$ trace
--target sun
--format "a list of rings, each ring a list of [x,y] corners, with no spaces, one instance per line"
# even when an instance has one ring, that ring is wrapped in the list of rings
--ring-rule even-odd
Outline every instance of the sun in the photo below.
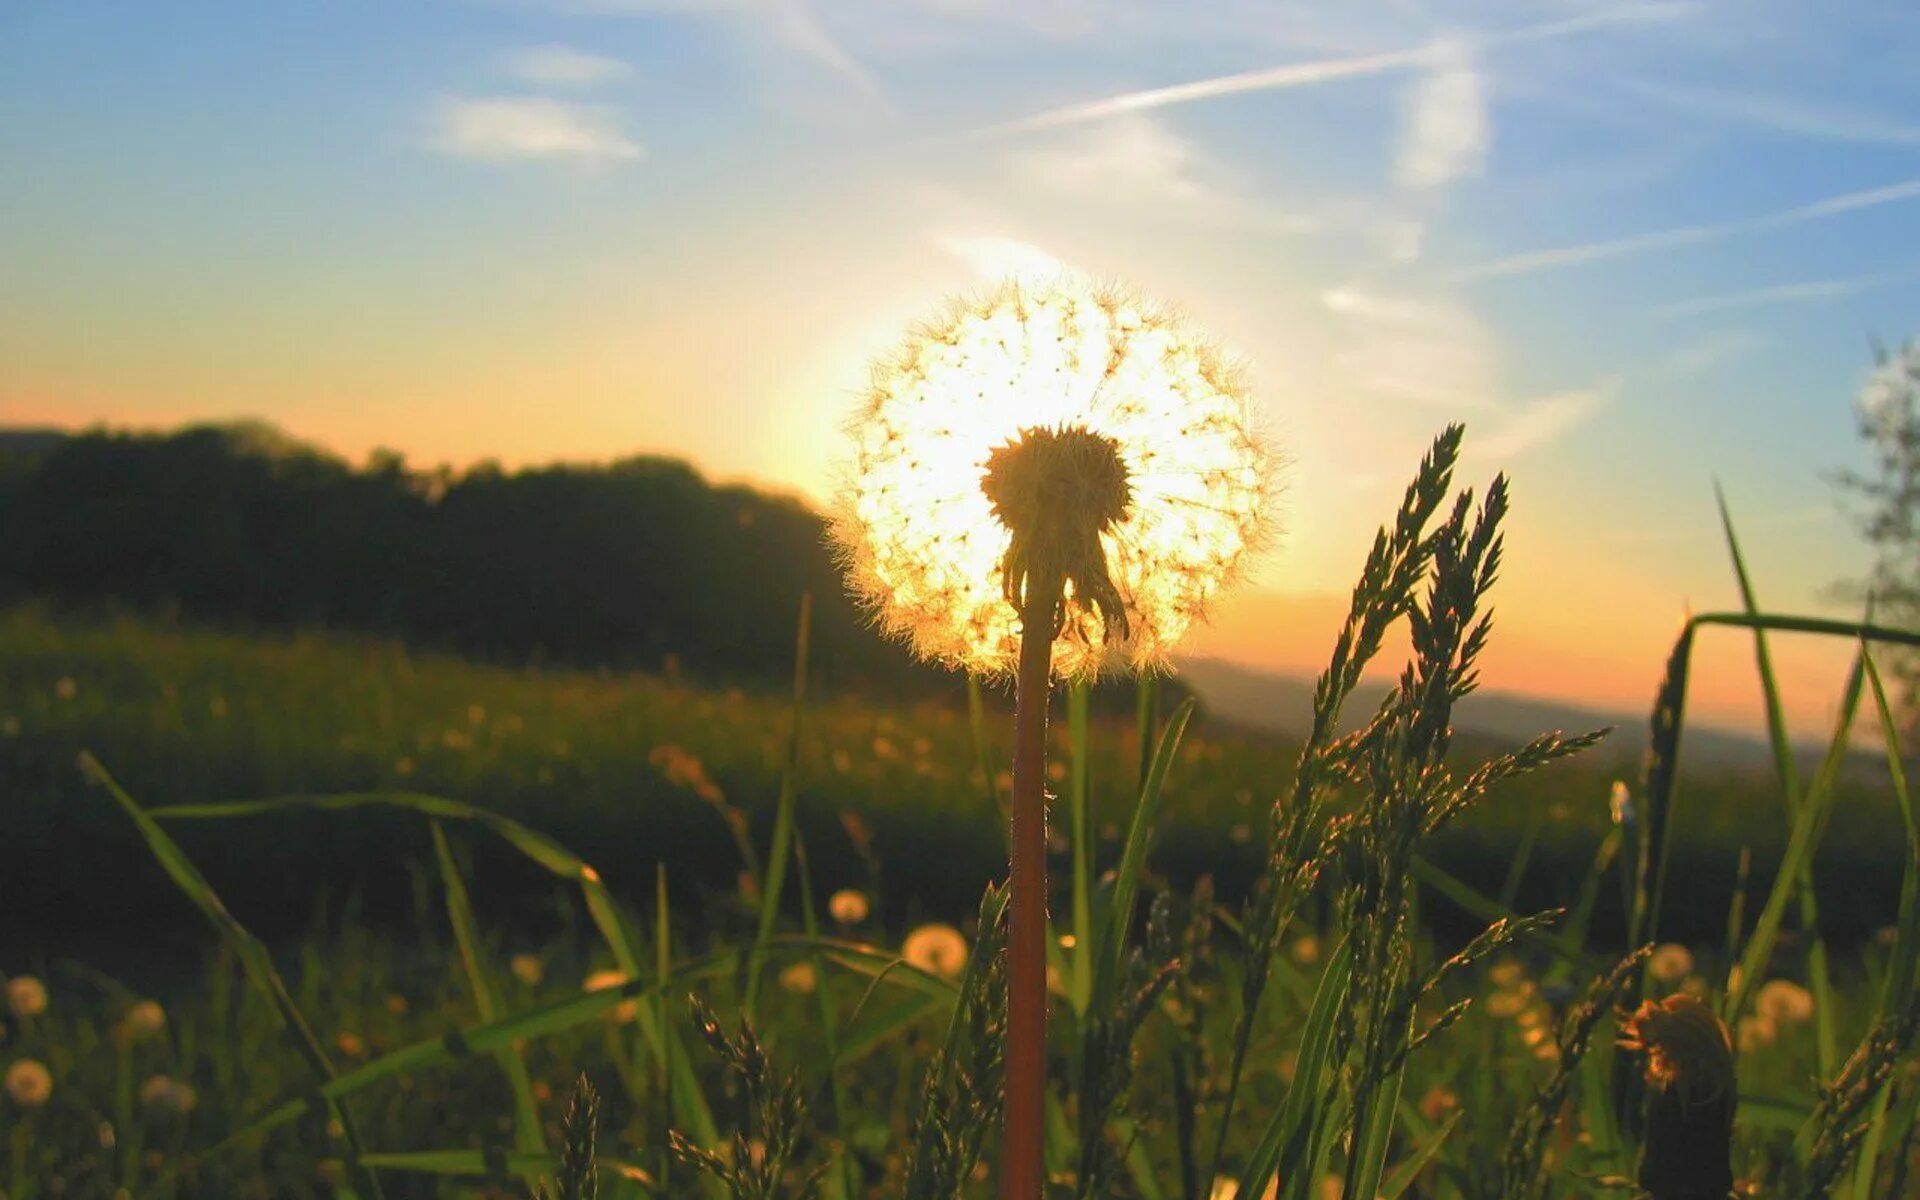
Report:
[[[1069,578],[1052,664],[1057,675],[1086,675],[1117,667],[1159,665],[1270,529],[1274,459],[1255,425],[1240,371],[1180,316],[1122,290],[1064,277],[1048,283],[1011,282],[912,331],[897,352],[875,365],[871,391],[850,423],[853,447],[832,531],[854,591],[866,601],[883,631],[906,641],[923,658],[986,674],[1007,675],[1016,663],[1021,629],[1015,603],[1018,544],[983,485],[995,454],[1039,437],[1073,432],[1083,448],[1097,442],[1116,455],[1125,502],[1098,522],[1097,538],[1105,579]]]

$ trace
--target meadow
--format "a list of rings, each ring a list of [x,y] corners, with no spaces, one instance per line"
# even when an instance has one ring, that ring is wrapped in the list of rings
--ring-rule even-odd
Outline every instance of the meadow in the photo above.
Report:
[[[649,674],[499,667],[346,635],[246,634],[21,606],[0,614],[0,861],[5,861],[6,1196],[523,1195],[548,1180],[568,1195],[577,1078],[598,1089],[600,1195],[987,1196],[999,974],[1006,697],[967,688],[908,705],[806,691],[804,623],[792,692]],[[1675,770],[1674,670],[1648,664],[1654,731],[1622,730],[1599,749],[1435,743],[1421,778],[1452,779],[1478,803],[1395,841],[1348,764],[1359,735],[1286,740],[1210,723],[1144,687],[1136,714],[1105,712],[1071,689],[1053,728],[1056,1090],[1049,1107],[1047,1164],[1060,1194],[1215,1200],[1234,1195],[1538,1196],[1631,1194],[1640,1128],[1631,1055],[1611,1049],[1616,1008],[1639,997],[1698,996],[1727,1014],[1738,1045],[1733,1157],[1749,1194],[1901,1196],[1917,1185],[1911,1001],[1917,874],[1903,777],[1839,742],[1815,771]],[[1309,811],[1334,835],[1277,886],[1288,813]],[[1348,772],[1316,810],[1310,771]],[[1854,677],[1853,706],[1878,698],[1872,672]]]

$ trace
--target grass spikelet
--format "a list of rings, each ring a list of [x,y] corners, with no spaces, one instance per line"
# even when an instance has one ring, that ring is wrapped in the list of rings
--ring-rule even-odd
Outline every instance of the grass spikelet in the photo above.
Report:
[[[1595,1030],[1635,979],[1653,947],[1645,946],[1628,955],[1606,973],[1593,979],[1583,998],[1568,1011],[1559,1028],[1556,1044],[1557,1056],[1550,1076],[1539,1088],[1513,1127],[1503,1162],[1502,1200],[1541,1200],[1546,1194],[1550,1178],[1543,1173],[1548,1135],[1556,1125],[1577,1070],[1589,1050]]]
[[[705,1149],[675,1130],[670,1133],[670,1150],[676,1159],[719,1182],[733,1200],[809,1200],[816,1195],[826,1165],[803,1166],[800,1161],[808,1135],[805,1100],[794,1077],[778,1073],[749,1021],[742,1015],[735,1036],[727,1036],[716,1014],[696,997],[690,997],[697,1029],[741,1091],[742,1109],[748,1116],[744,1127],[737,1131],[725,1154]]]
[[[978,932],[944,1041],[928,1070],[923,1097],[908,1134],[903,1200],[945,1200],[959,1194],[981,1157],[987,1135],[1000,1124],[1004,1095],[998,1083],[1003,1074],[1006,1015],[1006,893],[990,887],[982,899]]]
[[[1874,1024],[1832,1083],[1820,1087],[1820,1099],[1806,1129],[1810,1140],[1806,1177],[1799,1194],[1810,1200],[1829,1196],[1847,1170],[1870,1126],[1869,1116],[1882,1089],[1887,1086],[1897,1066],[1912,1052],[1920,1035],[1920,999],[1912,999],[1904,1010],[1882,1018]]]

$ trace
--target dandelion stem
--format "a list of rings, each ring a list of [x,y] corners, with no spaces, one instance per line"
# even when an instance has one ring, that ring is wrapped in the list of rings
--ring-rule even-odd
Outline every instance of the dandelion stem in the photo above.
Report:
[[[1046,735],[1051,683],[1051,654],[1063,584],[1060,574],[1030,575],[1021,607],[1022,635],[1017,679],[1012,797],[1005,1110],[1000,1200],[1040,1200],[1044,1180],[1047,986],[1046,976],[1047,895],[1045,770]]]

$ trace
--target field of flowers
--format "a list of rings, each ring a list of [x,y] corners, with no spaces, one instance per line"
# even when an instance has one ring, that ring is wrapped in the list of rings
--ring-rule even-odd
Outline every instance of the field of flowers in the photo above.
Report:
[[[903,711],[848,697],[749,692],[667,678],[501,669],[335,637],[258,638],[15,610],[0,621],[0,766],[6,784],[3,1091],[6,1197],[483,1195],[947,1198],[990,1195],[1008,1038],[1004,823],[1005,701],[972,691]],[[1448,715],[1483,636],[1471,632],[1501,498],[1436,519],[1458,438],[1437,442],[1392,537],[1381,537],[1299,745],[1193,724],[1194,707],[1141,701],[1136,718],[1096,715],[1084,686],[1067,687],[1053,736],[1052,914],[1044,948],[1051,1043],[1040,1140],[1050,1195],[1168,1200],[1600,1196],[1905,1196],[1919,1181],[1920,846],[1897,758],[1871,783],[1840,738],[1814,770],[1703,780],[1676,774],[1686,640],[1663,675],[1644,774],[1573,735],[1512,747],[1452,745]],[[1398,692],[1358,734],[1334,718],[1387,625],[1414,613],[1423,625]],[[1870,658],[1861,658],[1846,710],[1891,716]]]

